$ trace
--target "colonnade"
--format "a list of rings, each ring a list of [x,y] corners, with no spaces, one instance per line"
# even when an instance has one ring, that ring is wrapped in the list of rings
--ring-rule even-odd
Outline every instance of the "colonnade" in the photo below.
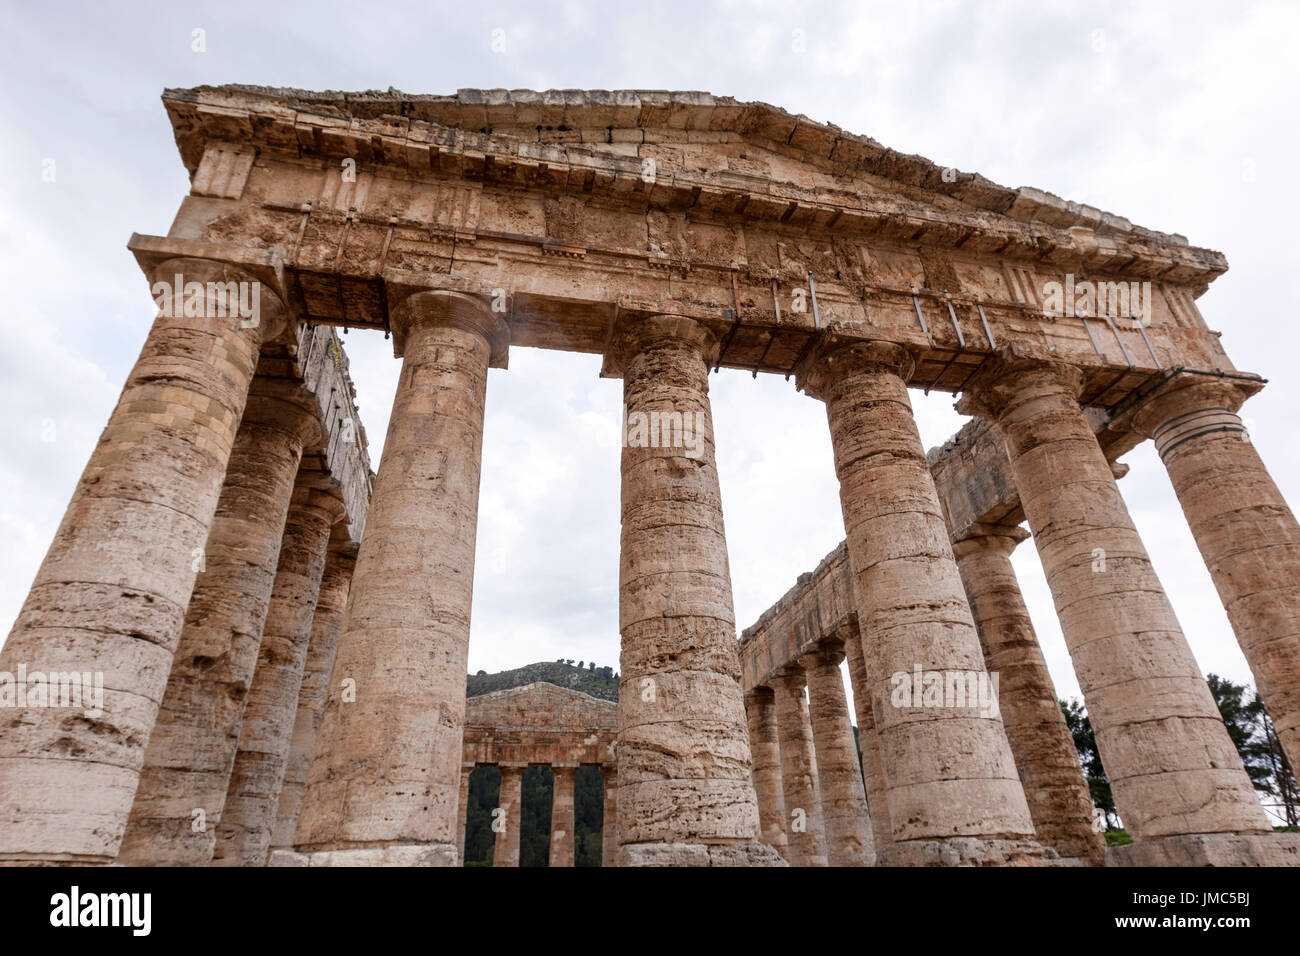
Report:
[[[329,555],[329,532],[345,508],[298,473],[321,420],[294,389],[255,379],[261,345],[288,321],[283,304],[264,294],[265,323],[249,327],[229,318],[158,318],[0,658],[0,671],[35,662],[47,670],[105,668],[107,703],[102,718],[77,724],[55,711],[6,713],[0,738],[1,858],[8,860],[212,864],[458,864],[463,851],[463,724],[487,369],[504,361],[510,329],[482,296],[428,288],[399,296],[389,315],[403,367],[356,563]],[[822,642],[764,685],[743,693],[707,381],[720,349],[720,320],[684,307],[679,314],[625,314],[610,331],[606,368],[622,377],[627,414],[678,416],[697,430],[688,443],[625,444],[622,450],[621,667],[617,741],[617,865],[1048,863],[1095,854],[1057,721],[1048,714],[1046,673],[1006,564],[1014,529],[948,529],[907,397],[917,354],[901,344],[819,336],[797,367],[798,386],[827,406],[858,626]],[[1269,827],[1079,404],[1082,375],[1066,364],[1001,355],[986,363],[965,388],[960,408],[992,421],[1003,439],[1136,858],[1275,861]],[[1230,411],[1231,396],[1178,382],[1132,413],[1160,449],[1286,746],[1296,747],[1299,530]],[[897,700],[897,674],[967,675],[976,682],[1005,673],[1002,710]],[[160,272],[245,280],[230,264],[198,259],[166,262]],[[848,659],[867,773],[859,773],[839,664]],[[519,772],[503,766],[503,803],[517,819]],[[1227,475],[1245,475],[1247,489],[1225,506]],[[561,767],[557,814],[572,809]]]

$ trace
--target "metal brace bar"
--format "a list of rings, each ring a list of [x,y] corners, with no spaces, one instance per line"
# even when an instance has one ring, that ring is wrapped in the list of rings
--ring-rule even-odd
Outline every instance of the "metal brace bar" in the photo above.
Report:
[[[1086,317],[1081,317],[1081,320],[1096,354],[1104,358],[1104,354],[1100,348],[1094,336]]]
[[[976,306],[980,318],[991,349],[996,349],[997,347],[987,319],[981,303],[977,301]]]
[[[1119,335],[1116,327],[1109,313],[1104,317],[1112,332],[1125,358],[1129,368],[1135,368],[1135,363]]]
[[[1164,367],[1157,356],[1147,335],[1141,319],[1135,319],[1138,329],[1155,364],[1158,369],[1163,370]]]
[[[963,349],[966,347],[966,342],[957,318],[954,307],[950,298],[945,300],[950,317],[960,345]]]
[[[920,306],[917,293],[913,290],[912,295],[912,299],[917,317],[919,321],[922,330],[928,337],[929,331]]]
[[[813,275],[811,271],[807,271],[807,277],[813,309],[814,328],[821,329],[820,317]]]

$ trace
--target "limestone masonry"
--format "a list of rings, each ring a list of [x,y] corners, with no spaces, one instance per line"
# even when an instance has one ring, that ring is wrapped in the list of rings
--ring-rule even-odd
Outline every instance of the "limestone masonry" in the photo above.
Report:
[[[541,763],[554,770],[550,865],[574,865],[574,772],[597,765],[605,778],[604,865],[1300,865],[1300,835],[1273,833],[1119,492],[1120,454],[1153,439],[1293,767],[1300,763],[1300,529],[1236,415],[1264,380],[1234,368],[1195,302],[1227,265],[1221,254],[1032,189],[1010,189],[776,108],[698,92],[463,90],[451,97],[222,87],[166,91],[162,98],[192,184],[167,235],[129,239],[160,310],[0,656],[0,673],[103,673],[103,712],[56,706],[0,708],[0,862],[251,866],[460,865],[471,770],[492,763],[502,771],[494,864],[518,866],[523,769]],[[601,354],[603,376],[622,378],[628,430],[621,447],[620,692],[617,705],[543,683],[465,699],[487,375],[518,345]],[[847,539],[737,640],[708,377],[721,368],[780,374],[826,408]],[[1038,549],[1130,844],[1108,850],[1008,556],[1028,536]],[[390,337],[402,369],[381,461],[373,480],[339,330]],[[911,413],[909,388],[952,392],[972,422],[927,456]]]

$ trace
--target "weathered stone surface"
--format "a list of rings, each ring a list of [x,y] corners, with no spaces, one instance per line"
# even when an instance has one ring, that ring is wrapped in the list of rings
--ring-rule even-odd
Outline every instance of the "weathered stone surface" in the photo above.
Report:
[[[520,862],[521,813],[522,807],[522,776],[527,766],[503,764],[499,766],[501,779],[496,811],[493,816],[495,838],[493,848],[493,867],[518,867]]]
[[[773,680],[778,729],[785,816],[784,821],[788,851],[784,855],[792,866],[826,866],[828,862],[812,730],[805,695],[805,677],[801,668],[793,666]]]
[[[343,500],[300,482],[295,489],[281,544],[281,550],[255,669],[241,724],[239,742],[217,831],[213,865],[240,866],[265,866],[299,708],[299,698],[332,526],[344,513]]]
[[[871,866],[874,861],[874,849],[862,773],[860,769],[839,663],[844,659],[843,647],[827,643],[805,661],[811,731],[815,748],[819,799],[822,814],[827,861],[830,866]]]
[[[892,827],[890,822],[887,792],[879,739],[876,729],[861,639],[855,619],[840,632],[845,649],[858,724],[859,746],[872,833],[873,845],[876,852],[892,841]],[[847,556],[845,552],[844,569],[848,577]]]
[[[1186,834],[1148,840],[1109,848],[1106,854],[1106,866],[1157,867],[1183,867],[1300,866],[1300,833],[1275,833],[1266,835],[1228,834]]]
[[[706,853],[709,846],[756,840],[759,827],[736,646],[731,591],[708,398],[708,364],[717,353],[718,339],[707,326],[684,316],[661,315],[632,320],[617,331],[611,353],[623,376],[627,434],[622,454],[622,541],[620,575],[621,674],[618,741],[620,866],[673,858],[629,849],[629,844],[696,844]],[[676,415],[685,427],[661,443],[636,439],[633,416]]]
[[[342,627],[347,595],[355,563],[355,555],[348,551],[330,551],[327,556],[311,624],[311,630],[288,757],[276,811],[276,822],[271,841],[272,850],[292,848],[303,795],[328,692],[332,668]]]
[[[405,357],[365,534],[360,549],[328,699],[295,838],[298,850],[322,851],[369,845],[445,845],[444,858],[456,862],[457,791],[459,782],[486,376],[502,325],[479,300],[456,294],[416,293],[396,310]]]
[[[237,436],[204,555],[205,567],[196,582],[170,672],[167,688],[150,741],[118,861],[130,865],[206,865],[212,858],[216,828],[222,814],[246,703],[271,598],[291,494],[305,444],[314,439],[317,423],[305,393],[283,390],[276,382],[257,379]]]
[[[247,327],[223,310],[219,317],[159,315],[88,464],[0,656],[0,671],[105,671],[103,714],[92,719],[57,708],[5,709],[0,716],[0,860],[110,862],[118,853],[149,736],[163,695],[202,552],[217,503],[264,333],[285,316],[274,295],[265,295],[265,324]],[[195,282],[251,281],[251,277],[219,262],[172,259],[160,265],[156,275],[170,284],[175,273]],[[224,297],[206,302],[205,316],[216,316]]]
[[[998,704],[1039,841],[1064,857],[1072,857],[1093,865],[1101,863],[1106,849],[1079,760],[1009,558],[1013,548],[1030,535],[1016,526],[975,525],[953,546],[959,569],[985,653],[988,671],[998,677]]]
[[[1236,411],[1252,390],[1239,381],[1183,373],[1172,378],[1130,413],[1135,429],[1153,438],[1188,522],[1291,765],[1300,767],[1300,525],[1267,471]]]
[[[1005,439],[1011,464],[1072,657],[1119,813],[1136,841],[1193,833],[1266,833],[1268,824],[1208,689],[1129,516],[1109,466],[1077,402],[1081,376],[1065,365],[1008,359],[990,366],[973,381],[958,407],[995,422]]]
[[[552,867],[571,867],[575,865],[574,779],[576,767],[552,766],[553,776],[553,796],[548,865]]]
[[[617,805],[618,781],[616,765],[604,765],[602,770],[604,789],[602,845],[602,867],[616,867],[619,847]]]
[[[892,700],[896,674],[953,673],[986,679],[983,656],[949,542],[944,518],[913,417],[905,383],[914,359],[897,346],[852,344],[836,347],[833,342],[810,356],[799,373],[801,388],[826,402],[868,677],[885,772],[893,843],[956,837],[1022,838],[1032,842],[1032,823],[999,715],[980,708],[947,704],[928,706]]]
[[[760,832],[763,840],[788,860],[785,803],[781,768],[779,734],[774,693],[771,688],[759,686],[746,693],[745,697],[752,762],[751,772],[760,816]]]

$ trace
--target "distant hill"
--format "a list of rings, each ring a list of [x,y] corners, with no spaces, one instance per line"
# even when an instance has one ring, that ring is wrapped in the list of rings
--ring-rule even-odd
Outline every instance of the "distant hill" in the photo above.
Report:
[[[535,682],[548,682],[560,687],[572,689],[599,699],[618,702],[618,675],[611,666],[591,666],[585,661],[582,666],[557,661],[533,663],[520,668],[491,674],[481,671],[476,674],[467,675],[467,697],[523,686]]]

